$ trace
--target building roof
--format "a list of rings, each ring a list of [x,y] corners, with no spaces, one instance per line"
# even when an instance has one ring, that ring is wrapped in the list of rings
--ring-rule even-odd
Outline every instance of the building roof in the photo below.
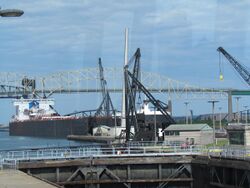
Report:
[[[226,128],[227,131],[239,131],[250,130],[250,126],[249,126],[245,124],[239,123],[241,124],[234,123],[230,123]]]
[[[203,131],[212,130],[212,129],[209,125],[205,124],[173,124],[171,125],[164,130],[167,131],[201,131],[201,130]]]

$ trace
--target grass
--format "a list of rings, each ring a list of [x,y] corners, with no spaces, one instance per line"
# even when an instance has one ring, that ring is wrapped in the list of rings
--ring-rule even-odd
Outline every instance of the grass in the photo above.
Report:
[[[215,146],[219,147],[228,146],[228,139],[224,138],[226,139],[222,139],[218,140],[216,145]],[[210,147],[214,146],[214,144],[212,143],[205,146]]]

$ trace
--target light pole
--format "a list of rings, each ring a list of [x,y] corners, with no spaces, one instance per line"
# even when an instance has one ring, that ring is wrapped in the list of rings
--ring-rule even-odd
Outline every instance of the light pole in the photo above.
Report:
[[[222,123],[221,120],[222,122],[221,111],[222,107],[219,107],[219,111],[220,123],[220,130],[222,130]]]
[[[156,107],[154,107],[154,130],[155,144],[158,140],[157,139],[157,131],[156,118]]]
[[[212,103],[212,114],[213,128],[213,144],[215,144],[215,122],[214,113],[215,103],[219,102],[220,101],[210,100],[212,101],[208,101],[208,103]]]
[[[239,125],[240,120],[239,107],[239,99],[242,97],[235,97],[237,102],[236,104],[237,106],[237,124]]]
[[[115,138],[116,140],[117,130],[117,123],[116,114],[116,110],[114,110],[114,114],[115,126]]]
[[[193,111],[194,110],[190,109],[190,124],[192,124],[193,116]]]
[[[186,109],[186,113],[185,111],[186,115],[186,124],[188,124],[188,106],[189,102],[184,102]]]
[[[23,15],[24,13],[24,11],[23,10],[15,9],[1,9],[1,6],[0,9],[0,16],[3,17],[19,17]]]
[[[246,127],[248,123],[248,109],[247,111],[248,106],[244,106],[244,107],[246,110],[245,115],[245,117]]]

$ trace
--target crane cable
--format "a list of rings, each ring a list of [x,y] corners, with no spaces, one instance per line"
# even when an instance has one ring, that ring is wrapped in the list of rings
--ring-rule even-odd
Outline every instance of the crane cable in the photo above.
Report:
[[[223,71],[223,63],[221,59],[221,54],[219,51],[219,75],[220,81],[223,81],[224,80]]]

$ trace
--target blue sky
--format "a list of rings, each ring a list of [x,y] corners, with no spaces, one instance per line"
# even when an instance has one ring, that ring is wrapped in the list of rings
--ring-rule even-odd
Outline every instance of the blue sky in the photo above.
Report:
[[[241,1],[223,0],[196,1],[192,0],[158,0],[154,1],[148,0],[141,1],[131,0],[109,0],[105,1],[97,0],[44,0],[40,1],[26,0],[3,0],[0,5],[2,9],[15,8],[24,10],[24,15],[19,18],[1,18],[0,42],[1,71],[8,72],[19,72],[36,75],[68,70],[73,70],[90,67],[96,67],[98,57],[103,57],[104,67],[121,67],[123,63],[124,31],[125,26],[129,28],[129,54],[132,55],[137,48],[141,47],[143,70],[161,74],[176,80],[184,81],[191,84],[203,87],[230,88],[246,89],[248,87],[240,78],[225,59],[223,65],[225,81],[219,81],[219,68],[217,48],[222,46],[241,62],[250,67],[250,31],[250,2],[246,0]],[[176,114],[184,114],[182,101],[176,105]],[[210,112],[209,105],[202,112]]]

